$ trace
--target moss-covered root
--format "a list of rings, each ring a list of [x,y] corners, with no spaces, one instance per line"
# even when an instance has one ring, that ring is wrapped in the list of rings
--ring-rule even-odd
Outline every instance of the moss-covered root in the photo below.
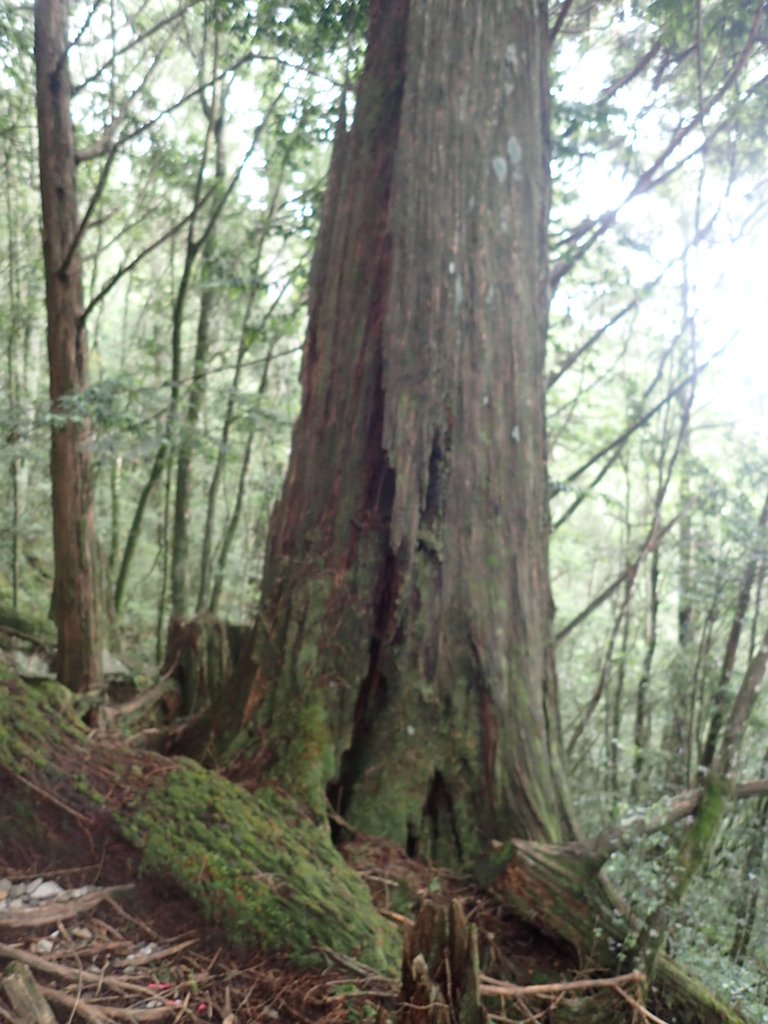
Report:
[[[15,822],[13,830],[0,831],[0,853],[7,843],[23,841],[40,852],[48,841],[35,825],[35,804],[62,818],[61,842],[70,844],[59,853],[70,864],[74,845],[91,842],[98,827],[103,837],[119,836],[141,853],[141,871],[178,887],[194,901],[206,918],[236,946],[284,952],[301,963],[325,945],[395,975],[398,971],[401,945],[397,929],[374,911],[368,890],[332,846],[325,822],[312,819],[296,802],[267,788],[254,794],[190,761],[173,759],[90,738],[72,708],[72,693],[57,684],[35,687],[13,680],[0,681],[0,776],[7,776],[18,786],[0,786],[0,814]],[[24,808],[31,824],[27,827],[20,817]]]
[[[290,798],[267,789],[251,793],[192,762],[181,761],[170,771],[153,778],[120,822],[124,836],[143,850],[142,872],[172,881],[194,900],[209,920],[236,945],[288,952],[296,961],[308,960],[319,947],[327,946],[393,973],[397,970],[400,947],[398,932],[373,909],[368,890],[333,848],[325,826],[316,824]]]

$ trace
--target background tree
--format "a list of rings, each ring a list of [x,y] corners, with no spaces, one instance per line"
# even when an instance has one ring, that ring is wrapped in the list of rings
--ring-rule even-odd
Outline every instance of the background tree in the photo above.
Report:
[[[51,471],[55,570],[53,605],[58,637],[57,678],[76,691],[99,688],[101,679],[101,652],[91,460],[89,418],[78,404],[88,384],[88,349],[85,332],[80,255],[82,224],[78,216],[75,176],[75,152],[70,109],[71,90],[67,57],[68,37],[67,3],[56,0],[42,0],[35,4],[35,51],[41,200],[42,204],[52,423]]]

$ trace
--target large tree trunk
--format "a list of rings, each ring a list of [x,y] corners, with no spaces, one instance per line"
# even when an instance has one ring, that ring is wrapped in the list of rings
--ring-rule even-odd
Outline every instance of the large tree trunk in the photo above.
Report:
[[[101,667],[95,563],[96,555],[88,419],[75,403],[88,385],[87,346],[84,327],[78,217],[75,182],[75,155],[70,110],[71,89],[67,61],[67,5],[65,0],[37,0],[35,7],[35,48],[40,177],[42,201],[51,404],[53,413],[51,463],[55,572],[54,612],[58,633],[57,677],[73,690],[86,690],[101,686]]]
[[[252,651],[219,709],[218,728],[227,736],[249,723],[261,736],[256,769],[266,765],[319,808],[328,792],[340,812],[355,824],[442,860],[467,859],[493,837],[517,836],[555,841],[571,834],[561,778],[559,729],[551,643],[543,365],[547,314],[548,118],[546,13],[543,5],[525,5],[514,13],[502,2],[373,2],[368,52],[351,132],[339,127],[313,272],[310,319],[303,369],[303,403],[284,492],[272,521],[261,610]]]

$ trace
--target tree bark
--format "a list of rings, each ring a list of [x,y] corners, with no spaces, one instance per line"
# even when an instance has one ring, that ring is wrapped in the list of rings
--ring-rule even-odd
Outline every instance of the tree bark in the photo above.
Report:
[[[496,839],[507,840],[497,865],[497,887],[506,903],[577,947],[584,969],[613,967],[634,924],[598,873],[602,859],[575,838],[564,778],[552,648],[543,363],[547,316],[548,117],[546,12],[543,4],[511,9],[497,0],[372,0],[367,58],[350,133],[340,119],[311,279],[309,324],[302,370],[303,400],[284,489],[271,521],[261,606],[248,648],[206,721],[197,720],[191,739],[198,752],[213,735],[218,754],[237,761],[238,777],[249,785],[269,782],[296,795],[321,819],[330,803],[350,825],[442,863],[469,863]],[[701,1021],[737,1019],[713,1009]]]
[[[75,691],[101,687],[101,674],[93,496],[88,417],[78,402],[88,385],[88,355],[84,321],[75,173],[75,157],[70,109],[71,88],[67,60],[67,4],[62,0],[37,0],[35,7],[35,48],[40,179],[42,202],[52,426],[51,468],[55,570],[54,611],[58,633],[57,673],[60,680]]]
[[[572,833],[564,792],[551,639],[543,363],[547,317],[548,117],[546,16],[542,7],[526,6],[511,19],[506,4],[487,0],[480,18],[475,2],[373,3],[368,52],[351,132],[339,127],[312,274],[309,327],[302,373],[303,397],[285,489],[272,520],[260,616],[250,652],[217,710],[216,727],[226,740],[247,724],[261,737],[253,772],[267,768],[320,809],[328,794],[340,812],[362,830],[387,835],[413,851],[444,860],[467,860],[491,838],[510,834],[554,841]]]

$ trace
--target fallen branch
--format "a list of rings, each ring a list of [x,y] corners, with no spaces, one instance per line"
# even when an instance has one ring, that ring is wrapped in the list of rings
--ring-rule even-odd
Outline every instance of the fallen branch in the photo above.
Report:
[[[569,992],[584,991],[603,988],[615,988],[628,984],[645,984],[646,978],[640,971],[608,978],[580,979],[564,982],[528,985],[527,986],[504,982],[489,977],[480,973],[479,995],[484,996],[497,996],[515,998],[529,996],[546,996]]]
[[[621,988],[616,990],[644,1019],[649,1021],[653,1024],[668,1024],[664,1020],[655,1015],[639,1002]]]
[[[131,883],[122,885],[97,889],[72,900],[65,900],[50,901],[38,907],[21,908],[11,911],[0,911],[0,924],[4,928],[21,928],[42,927],[56,924],[60,921],[66,920],[92,910],[103,900],[112,900],[116,894],[133,891],[134,887]],[[14,947],[0,947],[0,955],[4,955],[1,949],[9,949]]]
[[[586,854],[598,864],[602,864],[609,856],[620,849],[629,847],[634,840],[661,831],[694,814],[702,801],[704,791],[701,786],[678,793],[655,813],[641,814],[614,825],[609,826],[584,843],[575,843],[574,848],[583,849]],[[735,784],[729,796],[738,800],[765,796],[768,792],[768,779],[759,779]]]
[[[97,1007],[78,997],[71,996],[59,990],[41,986],[40,990],[46,999],[62,1006],[73,1013],[77,1013],[93,1024],[108,1024],[116,1020],[150,1024],[155,1021],[159,1021],[178,1013],[179,1007],[172,1005],[146,1009],[110,1007]]]
[[[510,998],[517,1000],[527,1013],[525,1024],[546,1018],[556,1004],[568,993],[583,992],[598,990],[610,990],[622,997],[645,1020],[653,1024],[666,1024],[668,1023],[647,1009],[639,999],[627,992],[625,986],[635,985],[639,989],[648,981],[643,973],[636,971],[627,974],[603,978],[576,979],[571,981],[528,985],[521,985],[499,981],[480,973],[479,996]],[[524,1002],[525,997],[542,999],[549,998],[548,1005],[539,1013],[532,1013]],[[509,1018],[495,1014],[489,1013],[488,1018],[500,1024],[515,1024]]]
[[[92,984],[106,987],[118,992],[137,995],[147,999],[156,998],[156,993],[150,988],[103,973],[96,973],[85,971],[79,968],[69,968],[54,961],[30,952],[22,948],[0,943],[0,957],[22,963],[36,970],[62,980],[74,983]]]

